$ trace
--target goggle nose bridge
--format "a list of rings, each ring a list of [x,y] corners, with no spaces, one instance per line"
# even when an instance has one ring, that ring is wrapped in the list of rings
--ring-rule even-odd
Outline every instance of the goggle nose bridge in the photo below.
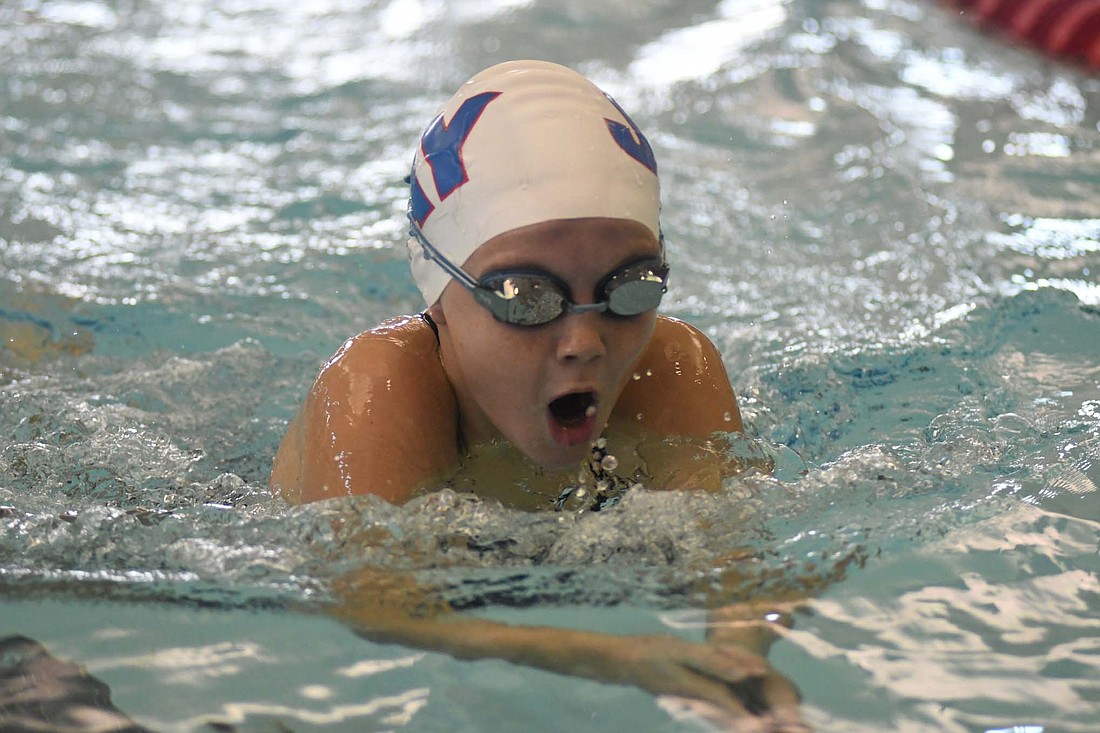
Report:
[[[608,310],[610,306],[610,300],[605,300],[600,302],[589,304],[577,304],[565,299],[565,311],[571,313],[578,313],[595,312],[602,313]]]

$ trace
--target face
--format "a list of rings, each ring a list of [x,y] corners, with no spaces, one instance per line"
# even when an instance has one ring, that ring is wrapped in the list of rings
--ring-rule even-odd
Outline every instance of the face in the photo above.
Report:
[[[544,468],[555,469],[574,467],[590,452],[591,441],[599,437],[621,392],[652,335],[656,319],[655,309],[629,318],[592,312],[568,313],[545,325],[521,328],[499,322],[460,285],[452,281],[431,311],[440,325],[441,359],[459,402],[462,435],[469,446],[503,437]],[[510,231],[487,242],[468,259],[463,268],[477,280],[489,272],[506,269],[540,270],[554,275],[568,285],[571,299],[579,305],[596,302],[595,287],[607,274],[636,259],[660,255],[659,243],[648,229],[635,221],[592,218],[545,222]]]

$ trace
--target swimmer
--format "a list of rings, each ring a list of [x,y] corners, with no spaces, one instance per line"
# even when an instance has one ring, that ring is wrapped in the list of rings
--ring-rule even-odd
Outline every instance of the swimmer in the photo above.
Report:
[[[348,340],[322,370],[276,454],[271,487],[292,504],[355,494],[372,494],[403,503],[419,490],[445,486],[492,494],[508,506],[549,507],[571,488],[601,436],[622,486],[720,488],[722,467],[699,459],[722,454],[708,441],[741,429],[741,416],[719,353],[701,332],[682,321],[656,315],[671,272],[659,222],[660,194],[654,153],[640,130],[612,99],[576,72],[548,63],[514,62],[490,68],[464,85],[423,133],[413,164],[408,212],[411,271],[428,307],[420,315],[397,318]]]
[[[656,315],[672,271],[661,228],[658,168],[650,143],[617,103],[580,74],[556,64],[518,60],[489,68],[466,83],[425,129],[414,157],[407,210],[411,272],[427,306],[421,314],[393,319],[348,340],[323,368],[276,454],[270,486],[292,504],[370,493],[396,504],[441,486],[479,493],[514,507],[601,510],[631,488],[717,488],[737,466],[722,449],[723,437],[743,428],[737,402],[718,351],[699,330],[681,321]],[[370,639],[442,651],[463,659],[494,658],[603,681],[636,685],[656,694],[691,700],[702,716],[736,730],[805,731],[797,710],[798,692],[761,656],[777,631],[771,617],[750,608],[723,612],[740,620],[699,644],[670,636],[619,636],[558,629],[514,626],[442,612],[425,614],[432,603],[410,578],[374,569],[338,583],[333,614]]]

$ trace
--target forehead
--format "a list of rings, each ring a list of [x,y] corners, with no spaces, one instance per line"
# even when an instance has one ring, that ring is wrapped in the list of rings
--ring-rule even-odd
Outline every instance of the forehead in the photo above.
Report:
[[[625,261],[647,256],[657,256],[661,250],[656,238],[646,226],[631,220],[607,218],[584,218],[546,221],[512,230],[492,238],[472,254],[465,263],[465,269],[476,275],[495,269],[528,266],[559,273],[567,273],[580,269],[603,273]]]

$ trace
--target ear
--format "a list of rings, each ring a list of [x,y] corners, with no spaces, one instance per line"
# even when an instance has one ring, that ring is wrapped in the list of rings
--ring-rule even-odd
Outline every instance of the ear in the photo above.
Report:
[[[446,318],[442,303],[442,297],[426,310],[434,322],[441,325],[446,324]]]

